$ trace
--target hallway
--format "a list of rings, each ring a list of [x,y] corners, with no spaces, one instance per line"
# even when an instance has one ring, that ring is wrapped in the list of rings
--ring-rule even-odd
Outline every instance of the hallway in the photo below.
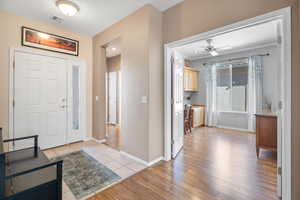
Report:
[[[120,129],[119,125],[107,125],[106,128],[107,133],[106,142],[104,144],[108,145],[108,146],[117,150],[120,150]]]

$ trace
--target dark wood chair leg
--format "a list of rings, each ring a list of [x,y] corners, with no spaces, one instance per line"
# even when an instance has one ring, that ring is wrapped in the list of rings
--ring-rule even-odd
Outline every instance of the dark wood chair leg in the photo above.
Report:
[[[57,166],[57,192],[58,196],[57,198],[58,200],[62,200],[62,169],[63,163],[62,161],[58,163]]]
[[[256,147],[256,150],[257,158],[259,158],[260,148],[258,147]]]
[[[0,199],[4,199],[5,195],[5,154],[3,153],[1,154],[0,155]]]

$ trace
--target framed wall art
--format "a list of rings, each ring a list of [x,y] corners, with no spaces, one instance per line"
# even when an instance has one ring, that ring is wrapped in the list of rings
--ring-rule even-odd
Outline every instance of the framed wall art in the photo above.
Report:
[[[33,29],[25,27],[22,27],[22,45],[24,46],[41,49],[56,52],[72,55],[77,56],[79,55],[79,42],[76,40],[60,36],[54,34],[48,33]]]

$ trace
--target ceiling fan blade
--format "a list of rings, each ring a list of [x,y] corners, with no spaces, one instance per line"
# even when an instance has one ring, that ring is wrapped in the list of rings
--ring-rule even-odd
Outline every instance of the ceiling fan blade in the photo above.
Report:
[[[204,49],[208,47],[206,46],[196,46],[197,49],[201,48],[199,49]]]
[[[206,51],[198,51],[198,52],[194,54],[197,56],[209,55],[210,53]]]
[[[232,46],[228,45],[224,46],[214,48],[217,50],[227,50],[232,49]]]

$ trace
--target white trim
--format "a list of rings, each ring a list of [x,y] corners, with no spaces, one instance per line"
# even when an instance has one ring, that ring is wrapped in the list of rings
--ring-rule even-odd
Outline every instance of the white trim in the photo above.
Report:
[[[246,112],[240,111],[218,111],[218,113],[227,114],[236,114],[245,115],[249,115],[250,114],[247,110]]]
[[[171,128],[172,118],[171,113],[172,111],[171,106],[172,108],[171,83],[171,60],[168,58],[171,58],[172,53],[170,48],[165,45],[164,52],[164,160],[168,161],[171,160],[172,155],[171,146],[171,134],[172,126]]]
[[[94,140],[90,137],[85,136],[83,139],[84,142],[88,141],[92,140]]]
[[[291,77],[292,63],[291,56],[292,52],[291,45],[292,40],[291,35],[292,35],[291,30],[291,8],[287,8],[281,10],[283,21],[283,54],[282,72],[283,74],[282,84],[283,88],[283,110],[282,108],[284,118],[283,120],[282,135],[286,136],[282,138],[282,200],[291,200],[292,198],[292,138],[292,132],[291,123],[292,119],[291,110],[291,97],[292,99],[291,90],[292,87],[291,82],[292,78]]]
[[[282,138],[282,172],[283,170],[282,179],[282,200],[291,200],[292,193],[291,170],[292,143],[291,142],[291,7],[281,9],[262,15],[235,23],[190,37],[169,43],[164,45],[164,91],[164,113],[165,111],[164,120],[165,127],[164,140],[164,156],[166,161],[171,160],[171,64],[169,59],[173,48],[178,47],[198,41],[207,39],[222,34],[259,24],[260,24],[275,20],[281,20],[283,24],[283,42],[284,46],[283,65],[281,65],[283,74],[283,79],[282,84],[284,89],[283,108],[283,132],[282,135],[286,136]]]
[[[133,155],[123,151],[120,151],[120,153],[135,161],[140,163],[148,167],[153,165],[164,159],[163,157],[160,157],[149,162],[146,161],[139,158],[135,156],[133,156]]]
[[[220,54],[214,57],[216,58],[228,55],[233,54],[240,52],[245,52],[258,49],[262,49],[264,48],[278,46],[278,43],[276,42],[269,42],[271,43],[267,43],[254,46],[247,47],[235,49],[233,50],[229,50],[225,52],[220,52]],[[206,55],[204,56],[199,56],[190,58],[190,60],[194,61],[195,60],[209,58],[212,56]]]
[[[100,139],[96,139],[92,137],[93,138],[88,138],[96,142],[101,144],[106,142],[106,139],[102,139],[98,140]]]
[[[10,56],[9,54],[10,59],[9,68],[10,66],[9,73],[9,126],[8,137],[10,138],[14,138],[14,134],[13,136],[14,130],[14,110],[13,106],[14,94],[14,68],[13,68],[15,52],[21,52],[25,53],[38,55],[63,59],[67,61],[71,61],[79,63],[81,63],[80,67],[84,68],[80,71],[83,73],[84,78],[84,82],[80,82],[85,84],[83,86],[87,91],[86,75],[87,77],[86,63],[82,59],[69,55],[61,54],[53,52],[38,50],[26,47],[10,47]],[[87,108],[86,91],[83,91],[84,98],[83,96],[82,100],[83,104],[83,109],[80,118],[82,121],[81,123],[82,127],[81,140],[86,138],[89,134],[87,130],[87,111],[86,113]],[[68,135],[68,130],[69,124],[67,124],[67,131],[66,135]],[[66,139],[66,144],[70,143]],[[9,146],[10,150],[12,150],[12,146]],[[69,68],[66,69],[69,70]]]
[[[13,87],[14,89],[14,66],[13,68],[14,62],[14,51],[16,51],[12,48],[10,48],[10,53],[9,74],[9,123],[8,138],[13,138],[14,126],[14,121],[13,108],[14,92]],[[9,151],[12,151],[13,149],[12,145],[9,144]]]
[[[27,47],[10,47],[11,54],[12,53],[14,53],[16,51],[28,53],[39,55],[41,55],[45,56],[58,58],[70,60],[81,61],[83,60],[79,58],[74,56],[75,55],[70,55],[58,53],[47,51],[40,50],[36,49],[34,49]]]
[[[135,156],[133,156],[133,155],[123,151],[120,151],[120,153],[138,162],[146,166],[148,166],[148,162],[139,158]]]
[[[245,132],[256,132],[254,131],[250,131],[247,129],[240,128],[236,128],[232,127],[224,126],[217,125],[216,128],[224,129],[228,129],[233,130]]]
[[[160,157],[156,159],[155,159],[152,161],[148,162],[148,166],[151,166],[163,160],[164,158],[165,157]]]
[[[68,64],[67,65],[67,72],[68,76],[67,80],[68,84],[67,97],[68,101],[68,124],[66,138],[67,143],[71,143],[83,140],[88,134],[86,124],[87,120],[87,105],[86,101],[87,97],[86,70],[86,62],[84,61],[78,60],[74,60],[66,59]],[[72,68],[74,65],[79,67],[79,103],[80,101],[79,108],[79,129],[77,130],[72,129],[72,121],[70,120],[69,119],[72,119],[73,108],[72,104],[73,100],[73,79],[72,72],[73,74]],[[73,135],[80,134],[78,138],[72,138],[72,133]]]

